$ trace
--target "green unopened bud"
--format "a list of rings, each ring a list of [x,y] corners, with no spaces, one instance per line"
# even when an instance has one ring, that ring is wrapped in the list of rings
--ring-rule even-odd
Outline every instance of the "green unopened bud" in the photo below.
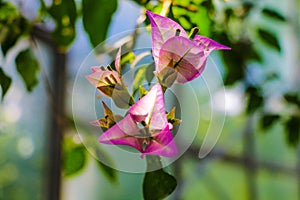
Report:
[[[168,113],[167,114],[166,116],[169,123],[170,123],[174,126],[175,126],[181,123],[182,122],[181,120],[176,118],[175,115],[175,111],[176,107],[172,107],[174,108]]]
[[[110,128],[118,122],[123,119],[123,117],[119,115],[114,115],[110,108],[103,102],[102,102],[104,113],[104,118],[100,118],[100,119],[94,122],[93,123],[93,124],[101,127],[101,128],[108,129]]]
[[[175,36],[179,36],[181,31],[179,30],[181,29],[176,29],[176,31]]]
[[[192,28],[190,32],[189,39],[194,39],[194,37],[198,34],[199,30],[199,28],[195,27],[193,28]]]

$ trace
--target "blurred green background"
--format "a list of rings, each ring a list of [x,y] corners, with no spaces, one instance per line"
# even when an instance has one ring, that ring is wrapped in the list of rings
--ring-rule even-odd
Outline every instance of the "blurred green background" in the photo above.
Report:
[[[248,1],[242,0],[176,0],[172,1],[124,0],[55,0],[51,1],[19,0],[8,1],[0,0],[0,39],[2,52],[0,56],[0,82],[2,94],[2,101],[0,105],[0,199],[8,200],[61,199],[67,200],[98,199],[142,199],[142,190],[143,174],[133,174],[116,171],[106,167],[93,158],[82,145],[73,126],[72,111],[72,93],[75,76],[82,62],[95,46],[106,39],[127,30],[147,26],[147,22],[143,22],[145,8],[157,13],[165,12],[167,16],[177,21],[188,31],[195,26],[200,27],[200,33],[232,48],[231,52],[212,52],[211,58],[217,65],[225,85],[225,98],[217,96],[218,90],[210,96],[205,85],[204,79],[200,78],[190,83],[197,91],[200,112],[199,127],[193,144],[184,155],[169,167],[169,171],[178,179],[178,185],[175,191],[168,199],[254,199],[265,200],[300,199],[300,54],[299,50],[300,26],[300,2],[296,0],[281,1],[277,0]],[[211,113],[222,115],[225,110],[227,114],[221,136],[211,153],[203,159],[198,159],[198,152],[209,127]],[[208,80],[214,80],[215,72],[209,70],[210,61],[203,76]],[[222,104],[226,99],[225,108],[212,107],[212,99],[217,101],[214,105]]]

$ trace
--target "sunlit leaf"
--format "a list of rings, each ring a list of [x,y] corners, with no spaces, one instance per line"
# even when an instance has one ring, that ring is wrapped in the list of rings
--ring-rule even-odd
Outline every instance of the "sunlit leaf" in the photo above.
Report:
[[[272,18],[273,19],[284,22],[285,21],[286,21],[285,17],[283,15],[276,11],[272,9],[268,8],[264,8],[262,11],[263,14],[267,16]]]
[[[120,62],[121,66],[123,66],[128,63],[132,63],[133,62],[135,58],[135,54],[131,51],[129,52],[128,52],[122,55],[121,60],[121,64]]]
[[[140,86],[139,89],[140,98],[141,98],[147,94],[149,92],[142,86]]]
[[[70,149],[66,149],[65,154],[64,152],[63,166],[63,170],[65,175],[68,176],[76,174],[81,171],[84,167],[86,163],[86,150],[84,146],[77,146]]]
[[[89,36],[91,44],[95,47],[103,41],[105,40],[112,17],[117,8],[117,0],[82,0],[82,9],[83,19],[82,17],[84,28]]]
[[[281,51],[281,47],[279,43],[278,39],[275,35],[275,34],[269,32],[269,31],[259,28],[258,31],[258,33],[261,39],[267,44],[271,47],[275,49],[280,52]]]
[[[293,116],[286,122],[285,126],[286,132],[286,137],[288,144],[289,144],[296,147],[299,141],[300,135],[300,117],[298,116]]]
[[[0,68],[0,86],[2,90],[2,101],[9,88],[11,84],[12,80],[9,76],[5,74],[1,67]]]
[[[33,87],[37,85],[38,81],[39,63],[36,58],[34,54],[32,53],[30,49],[26,49],[26,50],[20,52],[16,58],[16,64],[17,70],[24,82],[28,91],[32,91]]]
[[[133,85],[133,90],[134,94],[138,91],[139,87],[140,87],[146,79],[149,85],[154,76],[154,74],[153,72],[155,67],[153,63],[139,67],[136,71],[134,76]]]
[[[176,107],[173,107],[171,111],[169,113],[168,112],[166,116],[169,123],[170,123],[174,126],[175,126],[181,123],[182,122],[181,120],[176,118],[175,115],[175,113]]]
[[[134,75],[133,85],[132,87],[134,92],[138,89],[140,85],[142,85],[143,82],[146,78],[147,64],[146,66],[142,66],[137,69]]]
[[[20,37],[28,33],[29,27],[28,22],[23,17],[19,17],[15,19],[13,19],[9,24],[5,24],[8,26],[2,27],[0,29],[1,31],[1,34],[5,34],[2,36],[4,36],[1,40],[1,48],[4,55],[6,55],[9,50],[14,47]],[[6,29],[6,33],[2,33],[5,29]]]
[[[177,4],[175,2],[170,13],[168,17],[172,18],[173,19],[177,22],[188,31],[194,27],[198,27],[200,30],[200,35],[210,36],[211,24],[211,20],[208,15],[208,9],[200,4],[201,3],[191,2],[187,1],[186,5],[182,5],[185,3],[181,2]]]
[[[156,200],[163,199],[171,194],[175,189],[177,185],[177,182],[175,178],[171,175],[167,173],[161,168],[161,164],[159,158],[160,157],[156,157],[152,156],[151,157],[147,156],[147,169],[154,167],[159,169],[154,171],[146,172],[144,179],[143,186],[143,195],[145,200]],[[151,162],[156,162],[154,163]]]
[[[267,115],[263,115],[263,117],[261,119],[261,125],[264,130],[266,130],[270,128],[274,123],[280,119],[280,116],[276,114],[265,114]]]
[[[48,12],[52,17],[55,21],[56,25],[56,27],[53,33],[53,36],[60,48],[60,50],[65,51],[66,49],[74,39],[75,37],[75,23],[77,16],[76,6],[74,0],[56,0],[55,2],[54,0],[52,5],[48,10]]]

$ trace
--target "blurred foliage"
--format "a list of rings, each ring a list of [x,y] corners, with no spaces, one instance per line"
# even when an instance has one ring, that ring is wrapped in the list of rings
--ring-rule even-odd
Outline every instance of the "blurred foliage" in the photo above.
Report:
[[[20,37],[24,35],[28,35],[28,33],[30,25],[28,21],[24,18],[14,5],[8,2],[0,2],[0,37],[1,49],[3,54],[6,55],[9,50],[14,47],[14,46]]]
[[[87,159],[86,150],[82,143],[77,144],[71,139],[73,138],[65,138],[63,148],[64,146],[63,155],[63,171],[65,176],[75,175],[81,171],[82,171],[85,165],[86,165]]]
[[[268,31],[260,28],[258,29],[258,33],[261,39],[267,44],[271,47],[275,49],[280,52],[281,50],[281,48],[278,40],[276,36]]]
[[[82,18],[84,27],[89,36],[91,44],[95,47],[105,40],[106,35],[112,18],[113,13],[116,11],[118,2],[116,1],[118,0],[82,0]]]
[[[143,84],[145,80],[149,85],[154,77],[154,72],[153,74],[154,68],[154,64],[152,63],[153,64],[149,64],[142,66],[141,66],[135,71],[134,78],[132,86],[133,92],[133,96],[138,90],[140,85],[144,85]]]
[[[283,53],[282,40],[272,26],[287,22],[287,18],[279,11],[269,7],[261,7],[261,4],[251,1],[238,1],[234,3],[227,1],[217,3],[212,0],[173,0],[169,6],[165,7],[167,1],[159,0],[134,0],[138,5],[159,14],[165,8],[166,16],[178,22],[188,31],[195,27],[199,27],[201,35],[207,36],[227,46],[232,47],[232,51],[221,51],[220,55],[225,67],[224,84],[229,87],[240,84],[244,87],[244,94],[247,98],[246,114],[253,115],[257,112],[261,114],[260,121],[261,127],[266,131],[280,122],[284,127],[286,140],[288,144],[295,147],[299,144],[300,132],[300,98],[297,91],[284,91],[281,95],[285,102],[285,108],[292,108],[292,112],[287,113],[271,112],[266,111],[267,102],[269,96],[262,84],[255,84],[249,80],[251,63],[255,63],[264,68],[265,60],[261,46],[279,54]],[[105,40],[113,16],[118,6],[118,0],[54,0],[49,5],[40,0],[40,11],[34,20],[27,19],[13,3],[0,1],[0,40],[2,52],[4,59],[22,38],[29,40],[29,45],[33,45],[35,37],[34,27],[41,27],[46,29],[48,20],[55,23],[55,28],[48,30],[53,36],[57,50],[66,54],[76,35],[75,22],[80,19],[93,47]],[[162,170],[146,173],[143,186],[145,199],[160,199],[170,194],[176,188],[176,180],[170,175]],[[15,59],[17,71],[25,84],[27,90],[32,91],[38,82],[39,64],[33,52],[27,48],[19,51]],[[81,145],[70,143],[65,146],[63,168],[65,175],[72,175],[81,172],[87,161],[86,152]],[[140,90],[141,94],[146,93],[143,89],[136,86],[145,81],[149,83],[153,77],[149,72],[154,66],[143,66],[136,71],[133,88],[134,92]],[[0,83],[3,100],[13,82],[6,70],[6,66],[1,63],[0,72]],[[1,187],[6,187],[12,181],[8,174],[1,173],[4,168],[12,168],[0,162]],[[99,167],[111,181],[116,181],[116,174],[114,170],[99,162]],[[266,27],[253,21],[253,13],[257,14],[262,20],[266,19],[273,22]],[[272,72],[273,78],[265,78],[264,85],[281,78],[277,72]],[[100,152],[99,155],[106,156],[105,153]]]
[[[16,134],[13,129],[17,127],[12,127],[8,124],[4,124],[2,120],[2,116],[0,116],[1,120],[0,127],[0,176],[0,199],[6,200],[10,199],[15,200],[20,199],[25,200],[42,199],[43,181],[44,181],[42,177],[43,174],[40,169],[44,165],[42,161],[44,152],[39,152],[42,154],[34,153],[33,150],[33,138],[32,138],[24,132],[20,131]],[[30,155],[34,154],[34,156]]]
[[[17,70],[24,82],[28,91],[32,91],[33,87],[38,83],[38,79],[37,77],[39,70],[39,63],[34,55],[31,50],[32,49],[27,49],[25,50],[20,52],[16,58],[16,64]]]
[[[177,185],[177,182],[175,178],[171,175],[167,173],[162,169],[162,165],[159,157],[157,156],[152,156],[150,155],[146,157],[147,161],[147,171],[145,174],[143,185],[143,195],[145,200],[156,200],[163,199],[171,194],[175,189]],[[159,169],[157,170],[152,170],[154,169]]]
[[[75,28],[75,24],[77,16],[77,12],[75,2],[74,0],[54,0],[52,6],[46,9],[49,14],[54,20],[56,24],[56,27],[52,33],[55,40],[59,47],[61,51],[65,51],[66,48],[71,44],[74,39],[76,35]]]
[[[287,137],[286,135],[287,141],[291,146],[297,147],[299,141],[300,135],[300,117],[298,116],[293,116],[288,120],[287,120],[285,125],[286,127]]]
[[[12,80],[8,75],[6,75],[2,69],[1,67],[0,70],[0,85],[2,89],[2,101],[3,99],[3,98],[8,90],[11,84]]]

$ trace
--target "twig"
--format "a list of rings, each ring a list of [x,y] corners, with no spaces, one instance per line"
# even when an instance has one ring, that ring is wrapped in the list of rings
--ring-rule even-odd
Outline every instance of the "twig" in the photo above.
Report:
[[[170,7],[172,3],[172,0],[164,0],[163,3],[163,7],[161,12],[160,13],[161,16],[166,16],[168,14]]]

